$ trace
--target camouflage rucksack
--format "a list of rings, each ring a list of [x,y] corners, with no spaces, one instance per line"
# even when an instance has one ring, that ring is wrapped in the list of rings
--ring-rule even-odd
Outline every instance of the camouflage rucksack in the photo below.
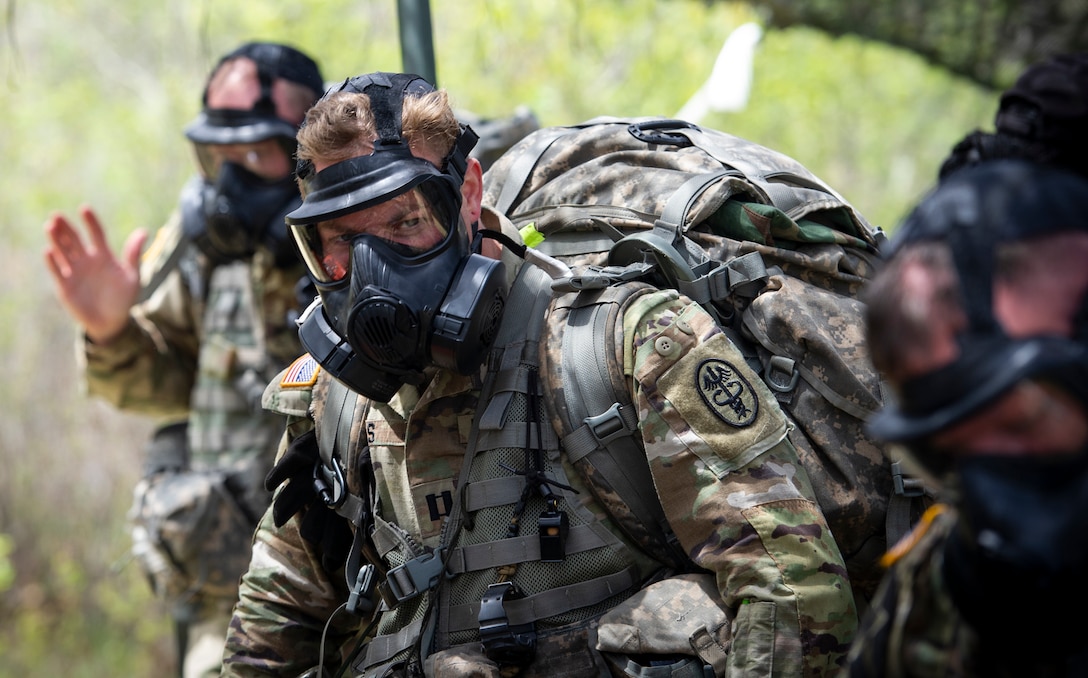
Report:
[[[744,139],[677,120],[598,118],[579,125],[547,128],[530,134],[499,159],[485,176],[485,203],[507,215],[527,236],[527,245],[543,235],[536,249],[571,265],[575,275],[563,283],[566,290],[623,287],[622,281],[643,280],[679,290],[709,310],[774,392],[794,426],[789,436],[815,486],[822,509],[847,563],[854,590],[868,599],[881,575],[878,558],[919,514],[920,484],[903,478],[881,445],[864,433],[863,421],[882,404],[881,381],[870,363],[863,339],[863,308],[856,296],[878,267],[878,244],[883,237],[843,198],[793,159]],[[610,304],[569,305],[571,314],[548,324],[565,358],[541,367],[552,416],[562,424],[567,455],[588,459],[607,489],[623,498],[645,530],[659,530],[660,509],[642,502],[638,479],[615,476],[642,447],[626,390],[593,375],[609,373],[604,366],[617,359],[615,341],[593,329],[622,302],[615,293]],[[600,369],[583,369],[595,361]]]
[[[219,602],[236,600],[239,577],[248,567],[251,550],[251,536],[259,516],[246,500],[242,486],[252,484],[248,479],[256,469],[228,468],[190,469],[187,460],[187,423],[161,427],[148,445],[148,461],[144,476],[133,489],[133,502],[127,516],[132,538],[132,554],[148,580],[154,594],[175,606],[203,605],[213,600]]]

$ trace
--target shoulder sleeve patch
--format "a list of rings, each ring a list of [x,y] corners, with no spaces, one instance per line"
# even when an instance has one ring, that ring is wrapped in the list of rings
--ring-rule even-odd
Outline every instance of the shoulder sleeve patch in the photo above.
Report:
[[[320,366],[312,356],[308,353],[297,358],[283,373],[279,384],[280,388],[308,388],[314,385],[320,372]]]
[[[290,416],[307,416],[312,399],[313,388],[321,371],[317,362],[307,354],[296,360],[268,383],[262,397],[262,406],[269,411]]]

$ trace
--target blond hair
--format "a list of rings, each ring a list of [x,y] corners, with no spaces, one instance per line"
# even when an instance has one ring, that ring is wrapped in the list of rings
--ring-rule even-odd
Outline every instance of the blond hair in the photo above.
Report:
[[[297,155],[300,160],[319,160],[331,164],[370,153],[377,134],[376,126],[368,95],[356,92],[340,92],[329,95],[307,111],[305,122],[297,135],[298,147]],[[402,133],[415,155],[420,155],[423,149],[428,149],[439,157],[446,157],[452,149],[459,133],[459,124],[451,108],[446,90],[439,90],[420,96],[408,96],[404,98],[402,108]]]

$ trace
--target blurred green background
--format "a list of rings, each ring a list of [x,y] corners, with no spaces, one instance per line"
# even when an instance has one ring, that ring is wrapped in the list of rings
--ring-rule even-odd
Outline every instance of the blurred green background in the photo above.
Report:
[[[9,0],[3,20],[0,98],[0,230],[5,244],[0,289],[0,358],[5,376],[0,425],[0,676],[159,676],[171,673],[173,640],[163,605],[151,599],[135,564],[128,564],[125,518],[149,425],[81,394],[73,326],[56,301],[43,260],[43,222],[54,209],[72,214],[81,202],[95,205],[116,248],[135,227],[155,228],[165,220],[193,163],[180,129],[197,113],[205,75],[219,55],[250,39],[288,41],[315,56],[330,81],[373,70],[401,70],[394,0],[135,2],[131,0]],[[543,125],[573,124],[598,115],[675,115],[707,78],[723,42],[733,29],[760,16],[746,4],[687,0],[569,0],[557,3],[521,3],[510,0],[432,2],[437,77],[458,107],[486,117],[509,115],[518,104],[530,107]],[[859,208],[871,221],[889,231],[932,182],[942,158],[957,140],[976,127],[991,128],[997,94],[948,75],[907,52],[850,38],[831,39],[814,30],[767,31],[756,48],[750,101],[743,111],[710,114],[700,122],[761,143],[797,158]]]

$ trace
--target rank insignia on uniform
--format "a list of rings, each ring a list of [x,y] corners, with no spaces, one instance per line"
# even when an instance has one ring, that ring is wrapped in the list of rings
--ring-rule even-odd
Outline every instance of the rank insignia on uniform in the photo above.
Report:
[[[307,353],[294,361],[285,372],[279,386],[283,388],[302,387],[308,387],[313,386],[320,371],[320,367],[316,360]]]
[[[696,386],[705,404],[719,419],[734,427],[746,427],[754,422],[758,413],[759,402],[755,392],[749,383],[731,363],[718,359],[707,359],[700,363],[696,371]]]

